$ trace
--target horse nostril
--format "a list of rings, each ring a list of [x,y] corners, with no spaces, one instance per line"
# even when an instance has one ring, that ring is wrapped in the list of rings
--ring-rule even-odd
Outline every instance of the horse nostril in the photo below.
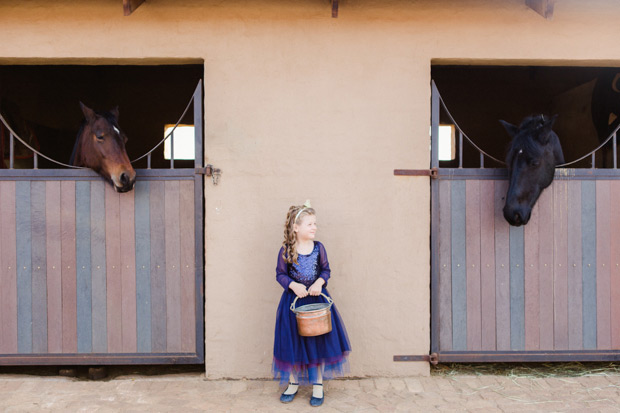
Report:
[[[125,185],[129,183],[129,178],[127,174],[126,173],[122,173],[120,176],[120,181],[122,185]]]
[[[516,211],[514,218],[515,225],[516,224],[518,224],[522,223],[522,219],[521,215],[517,212]]]

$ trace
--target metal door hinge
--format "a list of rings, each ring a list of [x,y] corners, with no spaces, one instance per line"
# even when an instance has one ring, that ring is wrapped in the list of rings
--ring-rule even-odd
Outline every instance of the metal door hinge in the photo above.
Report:
[[[216,185],[219,183],[219,179],[222,173],[222,171],[218,168],[214,168],[212,164],[208,164],[203,168],[196,168],[195,171],[196,174],[202,174],[206,176],[211,177],[214,185]]]
[[[433,365],[437,365],[439,361],[439,357],[438,353],[433,353],[429,355],[394,355],[393,360],[397,362],[410,361],[427,361]]]

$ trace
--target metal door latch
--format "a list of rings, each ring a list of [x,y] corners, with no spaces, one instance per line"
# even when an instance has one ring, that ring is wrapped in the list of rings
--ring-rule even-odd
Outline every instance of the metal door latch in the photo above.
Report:
[[[218,185],[220,176],[221,176],[222,172],[219,168],[214,168],[212,164],[207,164],[206,167],[202,168],[196,168],[196,172],[195,173],[204,175],[212,178],[213,184],[214,185]]]

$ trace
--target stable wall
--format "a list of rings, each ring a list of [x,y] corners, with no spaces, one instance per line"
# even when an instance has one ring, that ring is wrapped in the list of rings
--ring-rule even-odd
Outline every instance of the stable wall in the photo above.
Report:
[[[394,168],[429,168],[430,62],[460,64],[619,65],[620,44],[617,40],[617,4],[612,0],[557,2],[552,20],[546,20],[517,0],[440,1],[368,0],[341,2],[339,17],[332,20],[328,1],[197,1],[149,0],[129,17],[122,17],[121,0],[59,1],[5,1],[0,4],[0,63],[128,64],[205,63],[205,160],[224,171],[217,187],[205,180],[206,267],[205,292],[206,377],[270,377],[275,309],[282,290],[273,278],[277,252],[282,239],[283,222],[288,206],[311,199],[319,214],[319,239],[326,245],[332,268],[331,292],[346,322],[353,348],[350,360],[352,376],[391,376],[429,373],[428,363],[394,363],[393,355],[427,354],[430,347],[430,249],[430,185],[427,177],[394,177]]]

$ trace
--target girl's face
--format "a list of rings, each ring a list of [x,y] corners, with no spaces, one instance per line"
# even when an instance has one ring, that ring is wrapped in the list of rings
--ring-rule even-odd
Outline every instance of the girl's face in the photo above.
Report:
[[[296,235],[297,240],[299,241],[314,240],[317,229],[316,216],[314,215],[305,215],[301,217],[299,224],[294,224],[294,231]]]

